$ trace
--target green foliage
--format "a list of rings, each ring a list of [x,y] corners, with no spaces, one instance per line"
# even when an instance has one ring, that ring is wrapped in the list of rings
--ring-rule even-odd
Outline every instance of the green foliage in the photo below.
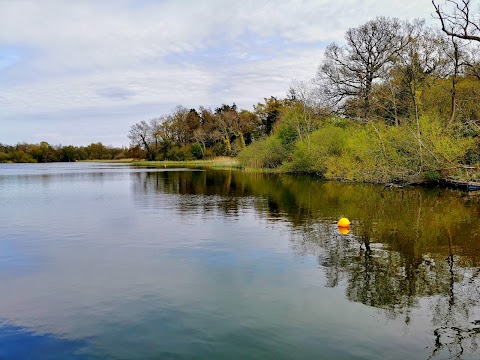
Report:
[[[0,163],[6,163],[10,161],[10,155],[5,152],[0,151]]]
[[[119,160],[126,159],[128,158],[127,153],[127,151],[121,151],[121,152],[115,155],[113,159],[114,160]]]
[[[466,165],[476,165],[480,167],[480,143],[477,143],[477,146],[473,148],[468,150],[465,155],[465,159],[461,162]]]
[[[194,158],[197,159],[202,159],[203,157],[203,153],[201,145],[197,143],[193,143],[191,146],[191,152]]]
[[[448,176],[448,169],[453,168],[475,149],[476,145],[472,138],[458,136],[444,131],[441,122],[437,119],[422,117],[419,122],[423,133],[420,143],[415,134],[415,128],[405,125],[393,127],[381,122],[371,122],[365,125],[353,122],[342,122],[338,124],[330,122],[311,134],[309,141],[305,140],[297,143],[291,157],[291,161],[284,163],[282,170],[289,172],[308,172],[320,174],[326,178],[368,182],[410,182],[438,180],[440,175]]]
[[[238,109],[237,105],[222,104],[213,111],[202,107],[198,110],[177,106],[172,113],[153,119],[148,122],[142,121],[131,126],[129,136],[132,146],[137,146],[145,152],[145,156],[148,160],[163,159],[186,159],[195,158],[200,159],[209,156],[231,156],[238,153],[255,139],[263,137],[274,122],[278,109],[282,106],[282,102],[274,100],[268,102],[268,109],[261,106],[264,119],[264,124],[257,114],[247,110]]]
[[[281,109],[284,104],[284,100],[279,100],[272,96],[272,97],[264,99],[264,103],[258,103],[254,108],[256,113],[260,119],[260,132],[268,136],[272,133],[273,128],[275,124],[280,118],[280,113]]]
[[[61,160],[67,162],[73,162],[79,159],[79,156],[77,152],[75,147],[70,145],[71,146],[66,146],[61,149],[60,154]]]
[[[424,173],[423,176],[426,182],[436,182],[440,180],[441,180],[442,177],[441,172],[433,170],[432,170]]]
[[[287,108],[284,112],[282,119],[282,129],[283,127],[291,139],[294,131],[296,136],[300,138],[306,135],[311,132],[310,129],[305,121],[305,117],[300,104],[295,104],[294,106]],[[288,136],[286,139],[288,140]]]
[[[11,161],[17,163],[33,163],[37,162],[31,155],[27,153],[22,150],[20,150],[13,152],[11,155]]]
[[[145,158],[146,155],[144,150],[142,150],[140,146],[136,145],[138,146],[133,146],[129,148],[129,149],[125,151],[125,158],[141,159]]]
[[[190,146],[186,146],[180,147],[176,146],[172,146],[165,155],[165,157],[161,158],[162,155],[157,156],[158,161],[159,160],[181,161],[189,160],[193,160],[197,158],[192,154]]]
[[[278,131],[278,138],[283,146],[287,149],[291,150],[292,149],[297,138],[297,133],[294,127],[291,123],[285,122],[284,122]]]
[[[212,146],[211,151],[214,156],[225,156],[229,155],[227,152],[226,146],[224,142],[220,142],[216,143]]]
[[[245,167],[258,168],[277,168],[288,158],[289,152],[280,139],[275,137],[270,137],[264,140],[260,140],[253,143],[245,149],[238,155],[238,159],[241,165]]]

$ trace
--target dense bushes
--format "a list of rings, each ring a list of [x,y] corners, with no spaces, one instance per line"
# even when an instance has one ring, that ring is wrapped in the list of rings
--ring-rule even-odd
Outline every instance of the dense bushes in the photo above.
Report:
[[[291,154],[282,144],[278,135],[255,143],[241,153],[238,158],[243,166],[259,168],[278,168],[283,172],[314,173],[329,179],[339,179],[353,181],[376,182],[419,182],[429,180],[436,180],[441,177],[458,175],[462,170],[462,164],[475,165],[471,160],[478,161],[472,154],[478,153],[478,138],[462,136],[462,130],[458,128],[447,131],[439,120],[423,116],[420,120],[421,139],[418,139],[415,126],[410,125],[390,126],[380,121],[364,124],[350,120],[340,119],[327,120],[304,140],[296,142]]]
[[[270,169],[279,167],[289,156],[289,152],[285,145],[282,144],[281,139],[274,137],[271,137],[255,142],[241,152],[237,157],[241,164],[248,167],[259,168],[266,168]]]

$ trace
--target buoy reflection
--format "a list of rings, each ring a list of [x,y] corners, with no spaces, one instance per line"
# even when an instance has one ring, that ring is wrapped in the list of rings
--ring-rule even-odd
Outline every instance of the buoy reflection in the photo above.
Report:
[[[348,227],[340,227],[339,225],[338,229],[340,233],[341,234],[346,235],[350,232],[350,228]]]

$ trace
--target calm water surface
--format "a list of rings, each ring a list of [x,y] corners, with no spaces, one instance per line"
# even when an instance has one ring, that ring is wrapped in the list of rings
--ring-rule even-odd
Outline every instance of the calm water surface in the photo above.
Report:
[[[122,165],[79,163],[71,164],[0,164],[0,359],[382,359],[480,359],[480,323],[480,198],[463,196],[457,192],[435,189],[387,189],[383,187],[322,182],[314,179],[227,171],[218,172],[181,169],[142,169]],[[350,234],[340,234],[335,223],[341,215],[353,220]]]

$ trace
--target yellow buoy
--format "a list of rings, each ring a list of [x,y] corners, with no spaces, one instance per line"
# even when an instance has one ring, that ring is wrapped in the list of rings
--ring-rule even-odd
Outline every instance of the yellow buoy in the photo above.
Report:
[[[338,222],[338,226],[341,227],[348,227],[350,225],[350,221],[346,218],[341,218]]]
[[[338,229],[340,233],[340,234],[347,235],[350,231],[349,227],[340,227],[339,225]]]

